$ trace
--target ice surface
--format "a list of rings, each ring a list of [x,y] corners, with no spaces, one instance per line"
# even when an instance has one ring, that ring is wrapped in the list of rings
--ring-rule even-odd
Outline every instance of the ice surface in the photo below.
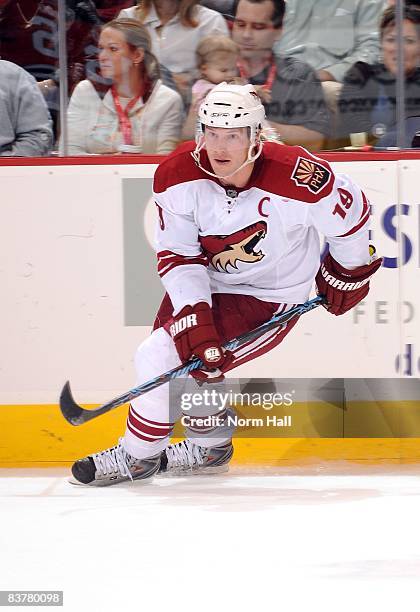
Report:
[[[64,611],[134,611],[157,612],[187,611],[238,612],[278,610],[324,612],[417,610],[420,575],[420,466],[360,466],[330,463],[309,468],[285,467],[274,470],[233,468],[228,474],[169,478],[160,477],[151,482],[127,484],[101,489],[71,486],[66,480],[67,469],[0,470],[0,589],[64,590]]]

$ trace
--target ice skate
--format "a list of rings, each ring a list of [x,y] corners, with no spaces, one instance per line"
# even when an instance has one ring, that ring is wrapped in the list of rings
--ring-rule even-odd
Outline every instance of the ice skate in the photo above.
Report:
[[[130,480],[131,481],[150,478],[158,471],[160,464],[160,454],[144,459],[137,459],[133,457],[125,451],[122,445],[122,437],[116,446],[88,456],[75,462],[72,467],[73,479],[69,481],[73,484],[92,486],[107,486]]]
[[[233,455],[233,445],[230,441],[223,445],[216,447],[208,448],[197,445],[187,439],[174,445],[169,445],[161,454],[161,461],[159,471],[159,475],[177,475],[222,473],[228,471],[228,464]]]

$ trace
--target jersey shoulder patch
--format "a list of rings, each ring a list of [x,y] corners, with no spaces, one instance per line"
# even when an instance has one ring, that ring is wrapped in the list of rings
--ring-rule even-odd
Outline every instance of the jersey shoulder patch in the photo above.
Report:
[[[298,146],[279,145],[275,143],[267,143],[264,147],[264,156],[265,166],[261,176],[262,188],[282,196],[310,203],[315,203],[330,194],[333,188],[335,177],[330,165],[322,159],[315,156],[303,148]]]
[[[158,167],[154,175],[153,190],[156,193],[161,193],[172,186],[198,179],[203,178],[203,173],[196,165],[190,153],[195,149],[195,144],[192,140],[177,147]]]

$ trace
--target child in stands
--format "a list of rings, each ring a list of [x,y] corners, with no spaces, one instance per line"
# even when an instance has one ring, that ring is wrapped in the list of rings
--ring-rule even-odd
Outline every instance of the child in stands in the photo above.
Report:
[[[183,129],[182,136],[184,140],[189,140],[194,138],[195,132],[195,125],[199,106],[209,92],[214,86],[223,82],[239,82],[237,64],[239,53],[239,49],[236,43],[228,37],[220,35],[215,35],[206,37],[201,41],[196,50],[197,62],[198,69],[200,73],[200,77],[194,84],[192,88],[192,100],[188,115]]]

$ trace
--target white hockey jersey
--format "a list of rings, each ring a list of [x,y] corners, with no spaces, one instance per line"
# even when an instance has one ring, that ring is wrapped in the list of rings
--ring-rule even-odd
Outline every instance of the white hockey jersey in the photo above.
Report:
[[[369,263],[368,241],[369,203],[362,191],[347,175],[333,173],[328,163],[300,147],[267,142],[262,154],[256,162],[248,184],[243,188],[227,187],[198,168],[191,155],[194,143],[183,144],[159,166],[154,176],[154,195],[159,215],[156,237],[158,272],[171,299],[176,313],[186,305],[204,301],[212,305],[211,293],[231,293],[251,295],[265,301],[292,304],[303,303],[308,299],[314,279],[320,264],[320,233],[326,237],[332,256],[345,267],[352,268]],[[201,151],[202,163],[211,170],[206,153]]]

